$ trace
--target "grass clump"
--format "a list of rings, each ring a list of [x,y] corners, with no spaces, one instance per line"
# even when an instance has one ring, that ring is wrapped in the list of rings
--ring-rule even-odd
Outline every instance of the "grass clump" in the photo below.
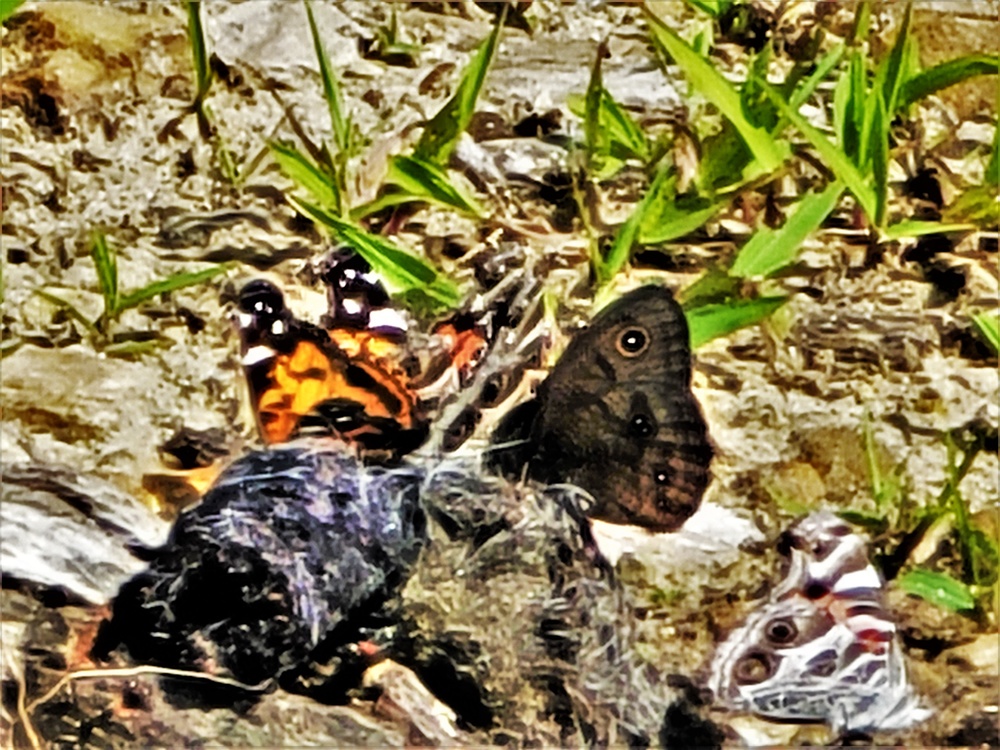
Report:
[[[34,290],[37,295],[63,310],[73,319],[80,323],[87,332],[91,343],[99,350],[109,354],[121,356],[139,354],[167,343],[157,335],[150,336],[148,332],[126,331],[115,331],[116,325],[125,311],[141,306],[145,302],[183,288],[203,283],[225,272],[230,267],[225,264],[217,265],[198,271],[180,272],[152,282],[138,289],[127,292],[121,291],[119,283],[117,253],[102,231],[94,231],[91,238],[91,255],[97,275],[98,287],[103,303],[102,312],[94,319],[87,317],[78,307],[62,297],[42,289]]]
[[[392,156],[383,186],[374,200],[358,207],[351,204],[348,188],[351,159],[360,153],[361,146],[351,119],[347,115],[340,86],[327,54],[310,2],[304,3],[330,118],[334,144],[305,144],[308,154],[296,147],[274,141],[270,145],[275,161],[305,197],[292,197],[291,203],[325,230],[361,255],[405,304],[423,313],[455,308],[462,299],[456,284],[426,260],[382,237],[366,230],[361,222],[376,212],[416,203],[432,203],[481,219],[486,216],[482,206],[450,178],[446,168],[456,144],[471,120],[480,91],[497,48],[505,14],[501,13],[490,36],[479,45],[462,75],[455,93],[427,124],[412,153]],[[393,19],[393,35],[398,37],[398,27]]]

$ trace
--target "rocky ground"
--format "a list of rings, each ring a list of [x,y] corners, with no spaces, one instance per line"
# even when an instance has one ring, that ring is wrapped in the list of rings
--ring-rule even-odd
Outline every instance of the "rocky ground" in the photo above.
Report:
[[[73,662],[50,655],[66,652],[65,636],[101,619],[100,609],[5,588],[3,722],[15,744],[192,745],[614,744],[623,742],[809,744],[837,741],[826,727],[775,723],[727,713],[701,692],[715,644],[754,607],[778,576],[773,541],[801,508],[873,509],[862,428],[869,417],[884,470],[899,467],[910,501],[921,506],[939,495],[947,476],[946,432],[973,428],[997,440],[998,359],[976,338],[969,316],[998,309],[997,230],[954,235],[931,261],[915,256],[911,239],[870,248],[844,206],[772,286],[793,296],[769,322],[715,340],[696,350],[694,386],[718,453],[704,506],[680,534],[624,540],[613,579],[593,566],[571,523],[540,490],[504,486],[464,508],[475,524],[504,529],[482,547],[438,533],[403,595],[413,624],[479,654],[469,669],[486,689],[494,722],[457,717],[403,671],[384,665],[350,706],[329,706],[278,691],[244,712],[185,710],[167,704],[150,675],[108,672],[58,684]],[[247,280],[265,275],[281,285],[298,314],[316,320],[326,304],[309,266],[330,244],[283,199],[290,186],[267,153],[267,139],[293,139],[292,118],[314,141],[327,134],[329,121],[304,12],[300,4],[258,1],[207,3],[203,16],[221,76],[208,97],[220,134],[241,171],[236,185],[219,170],[216,145],[204,139],[187,107],[195,96],[184,7],[166,2],[31,2],[5,24],[3,35],[3,464],[71,468],[93,496],[133,498],[168,519],[173,513],[158,447],[182,430],[215,430],[215,442],[234,456],[258,440],[245,394],[231,315],[236,292]],[[585,234],[538,186],[567,173],[567,152],[556,138],[520,138],[511,131],[496,139],[463,141],[455,158],[494,214],[483,226],[442,209],[420,209],[402,225],[397,239],[438,263],[473,296],[484,278],[539,278],[558,305],[553,348],[592,311]],[[567,96],[585,92],[598,41],[610,39],[604,84],[645,128],[686,121],[692,100],[678,70],[663,71],[648,48],[642,15],[634,4],[536,2],[533,33],[508,28],[479,103],[483,123],[504,130],[534,113],[558,122],[557,135],[582,138],[582,124],[567,108]],[[390,3],[349,2],[314,6],[355,123],[369,144],[350,188],[359,201],[373,197],[388,156],[415,142],[422,122],[445,101],[468,54],[489,32],[491,16],[474,5],[436,13],[421,4],[396,6],[403,35],[420,48],[412,69],[361,58],[358,44],[389,22]],[[876,744],[997,746],[998,632],[995,612],[962,617],[890,587],[915,689],[934,715],[911,731],[877,734]],[[997,115],[995,75],[922,102],[894,157],[890,179],[897,188],[917,167],[936,167],[947,199],[980,182]],[[96,228],[118,249],[119,287],[128,291],[175,272],[231,261],[224,275],[126,311],[103,342],[35,291],[57,293],[94,319],[102,307],[89,242]],[[640,256],[614,286],[623,290],[655,277],[676,290],[694,281],[709,264],[727,259],[753,230],[745,205],[735,204],[692,237]],[[926,63],[995,48],[998,9],[994,2],[918,2],[914,25]],[[977,456],[960,489],[976,521],[996,538],[1000,473],[995,448]],[[600,192],[599,216],[610,225],[622,221],[637,198],[638,170],[627,170]],[[848,9],[818,19],[802,9],[775,34],[818,27],[837,35],[850,20]],[[486,414],[478,432],[460,449],[461,461],[474,461],[505,405]],[[657,3],[678,30],[696,23],[688,5]],[[913,554],[928,561],[950,544],[946,527]],[[899,9],[878,7],[879,38],[891,39]],[[742,49],[723,45],[717,64],[738,69]],[[782,178],[779,196],[801,193],[803,175]],[[156,344],[141,354],[116,353],[116,345],[145,340]],[[881,550],[893,541],[891,529],[874,541]]]

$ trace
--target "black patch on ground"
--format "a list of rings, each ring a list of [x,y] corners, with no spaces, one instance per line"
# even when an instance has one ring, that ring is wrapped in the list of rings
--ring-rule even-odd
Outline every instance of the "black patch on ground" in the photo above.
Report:
[[[716,724],[700,715],[697,709],[707,705],[707,698],[688,676],[673,674],[667,677],[668,685],[679,691],[682,695],[667,708],[659,736],[660,746],[664,748],[675,748],[679,750],[693,750],[697,748],[712,749],[721,748],[726,735]]]
[[[1000,748],[1000,729],[996,715],[979,712],[966,717],[957,731],[945,740],[946,746],[958,746]]]

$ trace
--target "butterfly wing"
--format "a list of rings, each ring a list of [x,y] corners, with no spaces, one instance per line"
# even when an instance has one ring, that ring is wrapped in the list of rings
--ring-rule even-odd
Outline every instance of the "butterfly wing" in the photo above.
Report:
[[[825,722],[842,732],[906,727],[928,715],[918,705],[906,676],[905,664],[890,615],[885,608],[882,580],[868,561],[864,542],[836,517],[828,513],[814,513],[791,527],[785,536],[785,552],[790,556],[788,573],[767,602],[734,631],[719,648],[713,661],[710,687],[722,703],[772,719]]]
[[[493,443],[522,440],[493,462],[508,474],[526,465],[528,475],[542,482],[570,482],[587,490],[596,500],[590,516],[613,522],[639,525],[655,531],[675,531],[697,508],[709,478],[708,468],[712,455],[704,419],[690,389],[691,368],[687,326],[682,311],[666,288],[649,286],[631,292],[603,310],[585,331],[578,333],[540,389],[533,405],[517,412],[499,425]]]
[[[271,283],[259,279],[246,285],[239,296],[239,320],[244,366],[262,437],[268,444],[283,443],[301,434],[335,436],[368,449],[399,455],[418,446],[426,435],[426,422],[422,419],[403,373],[384,356],[383,340],[366,330],[335,329],[328,331],[295,318],[286,307],[281,292]]]

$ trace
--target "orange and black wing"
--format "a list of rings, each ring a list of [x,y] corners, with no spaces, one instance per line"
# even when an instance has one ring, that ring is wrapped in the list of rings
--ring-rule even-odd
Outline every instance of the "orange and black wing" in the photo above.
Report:
[[[328,434],[367,448],[387,451],[397,456],[418,446],[426,433],[426,424],[418,409],[404,372],[385,355],[391,343],[364,330],[326,330],[295,318],[287,308],[281,293],[272,283],[258,279],[244,286],[239,298],[239,323],[244,367],[263,439],[270,444],[283,442],[302,434]]]

